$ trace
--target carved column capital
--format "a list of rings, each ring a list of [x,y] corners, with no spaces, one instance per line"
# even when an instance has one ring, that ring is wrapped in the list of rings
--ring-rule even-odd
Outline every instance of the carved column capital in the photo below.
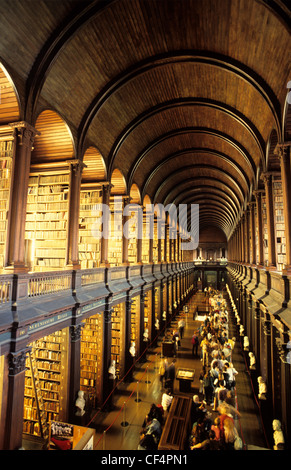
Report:
[[[19,145],[24,146],[30,149],[30,151],[33,147],[35,136],[41,134],[35,128],[28,123],[24,121],[19,121],[21,122],[16,122],[8,124],[14,129],[14,134],[17,139],[18,146]]]
[[[27,354],[30,350],[30,348],[26,348],[22,350],[15,352],[11,352],[8,357],[9,369],[9,374],[10,376],[14,376],[26,370],[26,362]]]
[[[73,172],[77,175],[77,174],[81,175],[83,170],[87,165],[84,163],[79,159],[75,159],[73,160],[69,160],[66,162],[70,167]]]
[[[81,338],[82,328],[86,325],[84,324],[79,324],[77,325],[71,325],[70,328],[70,333],[71,341],[74,342],[79,341]]]

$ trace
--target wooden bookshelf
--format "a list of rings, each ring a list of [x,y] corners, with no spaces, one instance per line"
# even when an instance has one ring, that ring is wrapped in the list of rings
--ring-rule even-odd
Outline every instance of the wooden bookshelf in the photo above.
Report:
[[[123,206],[123,201],[121,197],[120,198],[110,199],[110,236],[108,242],[108,260],[111,267],[120,266],[122,263],[123,229],[123,222],[122,218]]]
[[[137,303],[138,297],[134,297],[132,300],[131,307],[130,326],[131,324],[130,333],[130,342],[133,342],[133,340],[136,344],[137,346],[138,332],[138,320],[137,309],[138,305]]]
[[[69,172],[56,174],[45,174],[31,175],[29,179],[25,233],[26,245],[26,262],[31,270],[40,272],[44,271],[57,270],[64,268],[66,260],[68,217],[69,191]]]
[[[149,217],[146,216],[146,212],[143,215],[143,228],[142,249],[142,263],[144,264],[148,264],[150,259],[150,237],[149,239],[150,233],[150,224]]]
[[[266,200],[266,196],[262,196],[262,221],[263,241],[263,247],[264,265],[268,267],[268,234],[267,215]]]
[[[99,189],[93,186],[82,186],[80,193],[80,202],[79,225],[79,257],[81,265],[81,269],[91,269],[100,266],[101,250],[101,238],[94,236],[94,229],[101,231],[102,227],[96,227],[97,219],[102,215],[102,211],[98,205],[102,203],[102,190]]]
[[[276,250],[277,266],[277,270],[281,272],[285,268],[286,264],[286,248],[285,225],[284,218],[283,199],[282,184],[280,179],[274,179],[273,184],[274,211],[274,216],[275,236]]]
[[[155,217],[154,222],[154,230],[153,247],[153,263],[158,263],[159,259],[159,247],[158,232],[157,221]]]
[[[123,357],[124,331],[124,324],[125,306],[124,302],[114,307],[112,313],[111,319],[112,323],[112,331],[111,356],[111,360],[115,360],[116,364],[116,376],[119,380],[123,373],[124,364],[123,363]]]
[[[86,403],[92,408],[96,408],[98,401],[98,385],[101,381],[102,346],[102,332],[100,315],[98,314],[83,320],[84,326],[82,330],[81,340],[80,385],[80,390],[84,391],[86,396]]]
[[[167,286],[165,282],[163,285],[162,298],[163,296],[163,309],[162,313],[163,315],[163,312],[167,312]],[[162,317],[162,319],[164,319],[163,316]]]
[[[169,311],[172,315],[173,304],[172,291],[172,281],[169,281],[169,283],[168,290],[169,288],[168,294],[169,310]]]
[[[161,262],[165,262],[165,239],[163,238],[162,237],[160,241],[161,247]]]
[[[13,151],[13,140],[0,140],[0,268],[3,268],[5,264],[5,251],[7,235],[7,223],[8,217],[10,196],[11,180],[12,163]]]
[[[169,231],[169,227],[167,223],[165,231],[166,235],[166,241],[165,239],[166,247],[166,260],[164,261],[169,262],[170,260],[170,248]]]
[[[64,420],[66,411],[67,372],[68,368],[68,329],[66,328],[34,342],[29,345],[32,349],[33,363],[27,356],[25,379],[24,402],[24,411],[23,432],[32,435],[41,436],[41,424],[40,419],[44,419],[47,423],[51,420]],[[44,408],[40,408],[40,400],[43,404]]]
[[[154,293],[155,291],[154,298],[154,309],[155,309],[154,313],[155,329],[156,327],[156,320],[160,321],[159,322],[159,327],[161,327],[161,312],[160,294],[160,287],[156,287]]]
[[[138,250],[137,246],[138,234],[138,216],[137,211],[133,211],[131,212],[130,213],[130,220],[126,223],[128,223],[129,230],[128,239],[128,260],[130,265],[134,265],[137,264],[137,258]]]
[[[148,331],[149,337],[149,342],[151,341],[151,337],[152,317],[152,291],[150,290],[145,293],[144,304],[144,332],[147,327]]]

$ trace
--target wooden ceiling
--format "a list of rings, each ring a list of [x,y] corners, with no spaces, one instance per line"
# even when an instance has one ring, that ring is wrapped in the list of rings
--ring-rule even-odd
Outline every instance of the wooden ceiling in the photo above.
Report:
[[[276,169],[277,161],[272,153],[277,142],[282,142],[290,130],[290,113],[286,106],[287,84],[290,79],[290,12],[284,0],[87,0],[0,0],[0,62],[11,77],[19,95],[19,118],[35,125],[45,126],[46,121],[41,113],[46,110],[55,111],[66,124],[63,137],[52,129],[44,130],[35,145],[33,160],[58,161],[62,158],[68,159],[69,153],[90,163],[85,177],[94,180],[94,162],[96,162],[96,180],[100,180],[100,169],[110,182],[114,170],[118,169],[128,195],[133,185],[142,202],[147,194],[152,202],[200,204],[202,228],[209,225],[220,227],[228,238],[258,183],[260,172],[269,168]],[[47,136],[56,140],[49,150]]]

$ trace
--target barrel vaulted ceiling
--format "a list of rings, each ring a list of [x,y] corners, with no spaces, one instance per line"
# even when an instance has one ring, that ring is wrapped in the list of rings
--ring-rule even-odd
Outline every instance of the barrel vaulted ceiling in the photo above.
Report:
[[[123,173],[128,193],[133,184],[138,186],[142,200],[147,194],[153,203],[200,204],[200,227],[211,225],[222,229],[228,238],[253,192],[259,183],[259,173],[268,169],[268,153],[271,133],[279,143],[284,140],[284,114],[286,110],[287,83],[290,79],[290,12],[285,1],[243,0],[110,0],[105,1],[63,0],[0,0],[0,61],[11,77],[19,95],[21,118],[34,125],[43,109],[55,110],[69,127],[73,139],[72,156],[82,159],[87,148],[96,146],[104,161],[108,181],[116,167]]]

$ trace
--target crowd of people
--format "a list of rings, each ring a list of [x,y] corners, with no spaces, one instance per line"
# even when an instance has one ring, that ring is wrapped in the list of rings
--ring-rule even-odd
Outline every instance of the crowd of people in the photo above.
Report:
[[[195,330],[191,340],[192,346],[192,355],[202,362],[199,378],[199,394],[193,396],[191,415],[191,432],[186,446],[188,450],[238,450],[242,448],[242,441],[238,433],[235,420],[239,415],[234,403],[234,394],[237,372],[232,362],[232,355],[236,339],[229,336],[227,302],[219,292],[211,290],[207,292],[206,301],[209,305],[208,313],[200,319],[199,328]],[[165,357],[161,363],[159,373],[162,393],[161,404],[152,405],[144,421],[139,446],[139,450],[152,450],[157,448],[164,424],[173,399],[173,386],[175,375],[175,365],[176,361],[175,356],[172,361]],[[183,336],[185,321],[178,323],[178,329],[171,332],[173,340],[178,347]]]
[[[192,431],[188,441],[189,449],[194,450],[198,449],[221,450],[240,449],[243,445],[236,428],[235,421],[239,414],[235,407],[234,394],[237,372],[232,362],[232,355],[236,340],[236,337],[229,337],[229,331],[227,302],[220,293],[210,289],[207,293],[207,298],[209,302],[209,310],[201,322],[198,330],[194,331],[192,339],[192,354],[200,358],[202,365],[199,377],[201,402],[198,395],[193,396],[193,413],[191,417]]]

